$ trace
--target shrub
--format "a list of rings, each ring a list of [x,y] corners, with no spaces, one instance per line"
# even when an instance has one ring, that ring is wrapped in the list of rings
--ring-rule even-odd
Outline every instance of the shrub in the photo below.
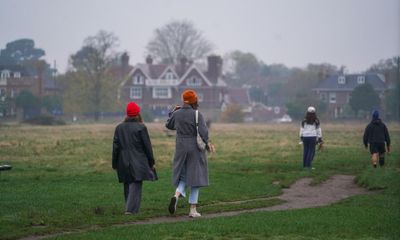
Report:
[[[62,120],[60,119],[56,119],[55,117],[47,115],[41,115],[39,116],[33,117],[25,120],[24,123],[26,123],[34,125],[63,125],[67,124]]]

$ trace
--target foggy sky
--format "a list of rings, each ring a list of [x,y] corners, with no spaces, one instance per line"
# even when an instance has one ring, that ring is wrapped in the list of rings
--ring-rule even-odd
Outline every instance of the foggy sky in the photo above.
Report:
[[[320,63],[327,62],[338,66],[345,65],[351,73],[365,70],[380,59],[392,57],[400,54],[400,1],[396,0],[278,0],[274,1],[260,0],[112,0],[0,0],[0,49],[4,49],[6,43],[22,38],[32,38],[35,42],[36,46],[46,51],[45,59],[51,64],[56,60],[60,72],[65,71],[69,56],[79,50],[87,36],[95,35],[99,30],[112,31],[120,40],[119,51],[128,51],[132,65],[143,61],[146,54],[146,45],[153,35],[154,29],[174,20],[188,19],[216,46],[214,53],[222,55],[234,49],[253,53],[266,64],[282,63],[290,67],[305,67],[307,63]]]

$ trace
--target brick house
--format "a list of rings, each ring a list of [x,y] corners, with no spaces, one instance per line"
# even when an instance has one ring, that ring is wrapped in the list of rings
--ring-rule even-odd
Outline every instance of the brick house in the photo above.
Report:
[[[371,73],[369,74],[346,74],[332,75],[322,81],[317,87],[311,90],[324,102],[328,104],[328,116],[332,118],[339,118],[343,113],[345,106],[348,105],[352,92],[355,88],[361,84],[369,83],[379,95],[382,100],[387,89],[384,76],[380,74]]]
[[[35,70],[19,65],[0,65],[0,101],[4,102],[6,98],[11,100],[8,106],[4,111],[0,113],[0,117],[12,117],[17,115],[17,109],[15,101],[16,97],[20,94],[21,91],[26,90],[30,91],[34,95],[40,97],[48,95],[52,95],[57,93],[61,90],[56,86],[55,80],[47,74],[42,73],[38,74],[36,68]],[[49,71],[53,71],[51,68]]]
[[[172,106],[178,104],[182,104],[181,95],[184,90],[189,88],[194,90],[198,93],[199,103],[203,110],[220,110],[225,97],[227,85],[222,78],[222,57],[213,55],[207,58],[207,69],[203,70],[198,66],[185,58],[182,58],[179,63],[174,65],[160,64],[154,64],[152,58],[148,56],[145,63],[138,64],[131,69],[127,77],[120,85],[118,96],[120,102],[136,101],[143,107],[152,111],[155,116],[166,116]]]

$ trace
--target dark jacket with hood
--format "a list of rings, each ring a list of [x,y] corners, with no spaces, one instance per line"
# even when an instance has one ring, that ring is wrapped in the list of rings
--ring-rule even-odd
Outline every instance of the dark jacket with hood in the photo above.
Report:
[[[367,126],[365,130],[363,138],[363,142],[366,148],[368,144],[375,143],[384,143],[386,142],[387,147],[390,147],[390,138],[387,127],[386,126],[381,120],[382,119],[376,118],[378,119],[373,119]]]
[[[116,169],[118,174],[119,182],[130,183],[134,181],[152,180],[156,180],[152,167],[155,163],[151,144],[148,132],[146,126],[142,123],[132,120],[128,120],[118,125],[115,130],[113,143],[112,164],[113,169]]]

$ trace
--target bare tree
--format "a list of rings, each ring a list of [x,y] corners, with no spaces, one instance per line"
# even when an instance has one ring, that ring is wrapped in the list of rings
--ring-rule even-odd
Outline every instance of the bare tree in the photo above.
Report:
[[[68,98],[66,102],[79,107],[79,112],[89,111],[94,113],[94,117],[96,121],[99,119],[100,112],[107,108],[107,105],[111,103],[113,97],[109,89],[114,89],[115,81],[112,81],[112,77],[110,71],[111,66],[115,56],[115,48],[118,44],[118,38],[112,33],[101,30],[94,36],[87,37],[84,41],[83,47],[76,53],[71,56],[70,59],[71,68],[67,74],[66,73],[68,84],[67,91],[64,96]]]
[[[190,22],[186,20],[180,21],[172,21],[162,27],[155,30],[153,39],[148,43],[147,48],[149,54],[158,59],[166,63],[175,63],[183,56],[189,59],[196,60],[202,58],[213,50],[213,45],[203,37],[201,32],[195,28],[195,26]]]

